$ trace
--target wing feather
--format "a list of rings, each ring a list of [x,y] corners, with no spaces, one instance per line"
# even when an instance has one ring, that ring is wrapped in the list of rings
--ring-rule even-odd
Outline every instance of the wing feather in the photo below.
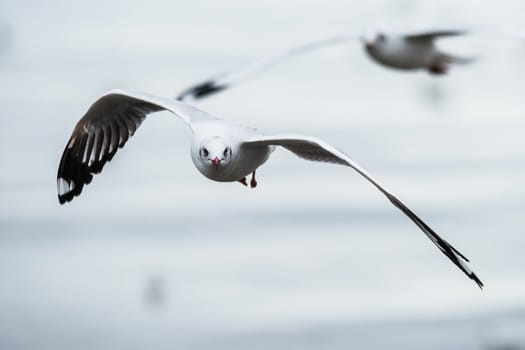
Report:
[[[231,87],[246,79],[261,73],[265,71],[271,67],[292,57],[302,55],[322,48],[341,44],[345,44],[352,41],[356,41],[357,37],[353,35],[343,34],[333,36],[305,43],[268,55],[232,70],[228,71],[189,87],[184,90],[177,96],[177,100],[184,101],[206,97]]]
[[[193,120],[200,120],[213,118],[193,107],[181,102],[143,93],[137,93],[120,90],[113,90],[100,98],[92,105],[76,125],[62,155],[58,169],[57,180],[58,199],[61,204],[68,202],[80,194],[84,186],[92,180],[93,174],[100,173],[106,163],[110,161],[116,153],[118,149],[123,147],[129,139],[133,135],[149,113],[165,110],[172,112],[180,118],[190,127]]]
[[[440,250],[444,254],[462,271],[482,289],[483,284],[477,276],[465,263],[470,261],[449,243],[441,237],[400,200],[377,181],[365,170],[354,161],[341,151],[319,139],[297,135],[278,135],[274,136],[259,136],[245,143],[244,146],[281,146],[287,149],[299,157],[307,160],[333,163],[348,166],[352,168],[365,178],[387,197],[390,202],[402,212],[422,230],[425,234]]]
[[[440,29],[442,30],[431,30],[414,33],[405,34],[404,37],[409,40],[424,41],[430,41],[440,37],[446,37],[464,35],[470,32],[463,29],[454,29],[446,30]]]

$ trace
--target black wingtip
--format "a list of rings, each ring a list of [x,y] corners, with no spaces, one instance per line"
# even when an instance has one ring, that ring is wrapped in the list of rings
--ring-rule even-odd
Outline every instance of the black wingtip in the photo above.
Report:
[[[88,176],[82,178],[83,181],[79,183],[72,179],[67,179],[60,177],[57,178],[58,195],[57,195],[59,203],[62,205],[68,202],[70,202],[76,197],[80,195],[83,189],[83,187],[91,182],[92,176],[90,173]]]
[[[481,290],[483,290],[484,286],[483,282],[479,279],[475,273],[471,273],[469,277],[476,282],[476,283]]]
[[[60,205],[62,205],[66,203],[71,201],[73,197],[72,195],[71,197],[64,195],[58,195],[58,200]]]
[[[401,202],[398,198],[387,192],[383,191],[383,192],[391,202],[395,206],[408,216],[431,240],[442,252],[445,255],[462,271],[482,289],[484,286],[480,279],[469,268],[465,266],[461,259],[468,263],[470,261],[467,258],[449,243],[443,239],[413,212]]]
[[[199,99],[220,91],[224,90],[229,86],[225,85],[218,85],[213,81],[208,81],[189,88],[182,92],[176,99],[180,101],[183,101],[188,98],[191,97],[195,99]]]
[[[454,252],[462,258],[465,262],[469,263],[470,261],[470,260],[455,248],[447,242],[447,243],[449,246],[453,251]]]

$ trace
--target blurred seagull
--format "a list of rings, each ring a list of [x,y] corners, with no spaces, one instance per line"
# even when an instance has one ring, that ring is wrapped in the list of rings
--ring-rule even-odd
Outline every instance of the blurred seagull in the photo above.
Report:
[[[361,38],[366,52],[375,61],[387,67],[403,70],[425,70],[434,75],[442,75],[447,72],[451,64],[466,64],[474,61],[474,57],[463,57],[457,56],[441,51],[435,44],[436,39],[444,37],[458,36],[467,34],[467,31],[461,30],[438,30],[434,31],[426,31],[418,33],[402,34],[396,34],[383,32],[379,31],[370,36],[364,36]]]
[[[456,37],[468,34],[516,39],[524,39],[525,35],[498,30],[476,29],[439,29],[435,30],[427,30],[398,32],[385,30],[371,32],[360,37],[348,35],[340,35],[300,45],[276,54],[267,56],[241,67],[218,75],[186,89],[177,96],[177,100],[186,101],[204,97],[228,88],[248,78],[264,71],[276,64],[294,56],[310,52],[324,47],[360,41],[364,49],[373,61],[387,67],[405,71],[414,70],[424,70],[433,75],[442,75],[448,72],[451,65],[460,64],[466,64],[475,61],[475,57],[461,57],[440,50],[435,44],[435,40],[446,37]]]
[[[58,170],[57,181],[58,199],[61,204],[70,201],[82,192],[83,186],[90,183],[94,174],[101,172],[105,163],[111,160],[116,153],[134,133],[149,113],[165,110],[170,111],[185,122],[192,131],[191,148],[191,157],[195,167],[206,177],[217,182],[240,182],[247,186],[246,177],[252,174],[250,186],[256,187],[255,172],[266,161],[277,146],[281,146],[302,159],[337,164],[352,168],[386,196],[388,200],[418,226],[426,235],[450,260],[481,288],[483,284],[473,271],[467,266],[468,259],[436,233],[411,210],[343,152],[323,141],[313,137],[291,134],[265,135],[252,128],[231,123],[212,116],[185,103],[145,93],[130,92],[122,90],[113,90],[104,95],[94,103],[76,125],[62,155]]]

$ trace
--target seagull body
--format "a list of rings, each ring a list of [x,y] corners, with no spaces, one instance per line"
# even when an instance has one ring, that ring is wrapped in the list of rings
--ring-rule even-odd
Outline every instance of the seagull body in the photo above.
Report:
[[[229,123],[223,120],[211,119],[211,120],[196,122],[191,124],[193,135],[191,143],[191,158],[196,168],[206,177],[212,180],[220,182],[230,182],[239,181],[248,175],[254,173],[257,168],[266,162],[274,148],[273,146],[251,147],[243,142],[257,136],[263,136],[255,129],[235,124]]]
[[[403,213],[461,270],[481,288],[483,284],[476,275],[467,265],[468,259],[436,233],[411,210],[348,156],[336,148],[321,140],[314,137],[293,134],[273,135],[264,135],[255,129],[227,122],[182,102],[143,93],[130,92],[122,90],[113,90],[99,98],[78,122],[65,148],[59,165],[57,179],[58,200],[62,204],[71,201],[75,196],[79,196],[84,186],[90,183],[94,174],[101,172],[103,167],[130,138],[149,113],[165,110],[172,112],[187,124],[192,131],[191,150],[191,158],[196,168],[206,177],[212,180],[222,182],[231,182],[238,181],[246,185],[246,176],[252,173],[251,187],[256,187],[255,174],[256,169],[266,162],[274,149],[279,145],[305,160],[332,163],[350,167],[362,176],[378,190],[396,207]]]
[[[446,53],[437,48],[435,44],[436,39],[443,37],[457,36],[467,34],[467,32],[459,30],[442,30],[438,31],[426,31],[421,33],[399,34],[380,32],[375,33],[372,37],[362,37],[365,50],[373,60],[387,67],[403,70],[416,70],[420,69],[425,70],[432,74],[445,74],[448,70],[450,65],[454,63],[468,63],[474,60],[471,58],[461,57]]]

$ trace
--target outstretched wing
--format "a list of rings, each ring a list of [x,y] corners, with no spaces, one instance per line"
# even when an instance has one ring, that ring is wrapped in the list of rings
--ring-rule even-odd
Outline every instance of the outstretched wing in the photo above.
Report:
[[[406,39],[410,40],[421,41],[431,41],[439,37],[446,37],[464,35],[470,32],[468,30],[460,29],[442,29],[438,30],[431,30],[409,33],[403,35]]]
[[[323,47],[355,41],[357,37],[346,35],[340,35],[296,46],[275,54],[270,55],[254,61],[248,64],[221,74],[190,87],[186,89],[177,96],[177,100],[184,101],[195,99],[199,99],[226,89],[247,78],[253,76],[266,70],[272,66],[291,57],[316,50]]]
[[[186,104],[176,101],[143,93],[137,93],[120,90],[113,90],[98,99],[88,110],[76,125],[63,153],[58,170],[57,181],[58,199],[61,204],[70,201],[82,192],[83,186],[90,183],[94,174],[101,172],[105,164],[113,158],[119,148],[122,148],[144,120],[148,114],[163,110],[168,110],[175,114],[190,126],[192,120],[196,118],[206,118],[206,114]]]
[[[465,35],[477,36],[486,38],[518,40],[521,41],[525,39],[525,32],[522,30],[485,26],[474,26],[472,27],[468,27],[449,29],[435,29],[417,30],[398,32],[397,33],[409,40],[424,41],[431,41],[440,37],[447,37]]]
[[[364,177],[388,198],[390,202],[412,220],[441,251],[460,269],[482,289],[483,284],[473,271],[466,264],[469,260],[451,245],[443,239],[412,211],[395,196],[378,182],[354,161],[338,149],[318,139],[314,138],[297,135],[278,135],[274,136],[263,136],[254,138],[243,144],[246,146],[265,146],[272,145],[281,146],[287,149],[303,159],[314,161],[334,163],[351,167]]]

